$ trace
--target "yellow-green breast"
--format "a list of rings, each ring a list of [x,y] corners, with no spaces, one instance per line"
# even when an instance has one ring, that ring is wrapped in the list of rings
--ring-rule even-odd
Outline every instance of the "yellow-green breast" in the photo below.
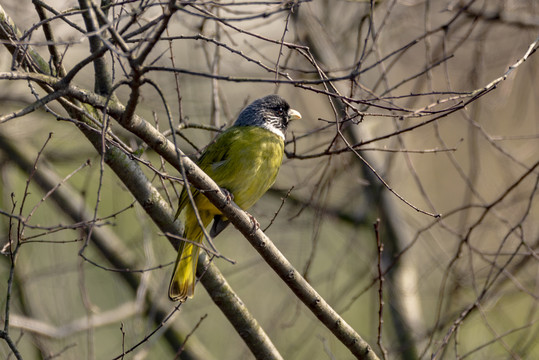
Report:
[[[215,142],[208,147],[197,163],[219,186],[226,189],[232,193],[236,204],[245,210],[251,207],[274,183],[283,159],[284,149],[284,142],[282,138],[268,130],[257,126],[236,126],[230,128],[218,136]],[[218,210],[203,196],[198,195],[196,200],[198,210],[206,210],[214,214],[219,214]]]

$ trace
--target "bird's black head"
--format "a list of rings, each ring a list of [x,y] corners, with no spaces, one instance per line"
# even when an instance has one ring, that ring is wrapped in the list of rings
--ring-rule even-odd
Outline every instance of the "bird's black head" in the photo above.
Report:
[[[289,120],[300,119],[301,115],[298,111],[291,109],[289,105],[284,99],[277,95],[269,95],[256,100],[246,107],[240,114],[234,125],[235,126],[258,126],[266,129],[280,136],[284,139]]]

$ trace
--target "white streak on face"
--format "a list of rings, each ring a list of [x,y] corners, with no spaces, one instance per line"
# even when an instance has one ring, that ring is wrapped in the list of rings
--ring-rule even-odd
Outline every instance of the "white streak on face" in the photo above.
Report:
[[[275,134],[279,136],[283,139],[283,142],[285,140],[285,136],[282,130],[276,126],[274,125],[276,124],[280,124],[282,120],[278,117],[268,116],[266,114],[265,120],[260,126],[265,129],[270,131]]]

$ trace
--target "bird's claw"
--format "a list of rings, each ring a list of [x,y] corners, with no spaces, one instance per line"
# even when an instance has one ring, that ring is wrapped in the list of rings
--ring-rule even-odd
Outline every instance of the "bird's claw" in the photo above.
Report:
[[[230,204],[234,199],[234,195],[228,190],[224,188],[221,188],[221,190],[224,194],[226,197],[227,204]]]
[[[260,228],[260,224],[259,223],[251,214],[247,213],[246,213],[250,219],[250,220],[253,224],[252,233],[253,234]]]

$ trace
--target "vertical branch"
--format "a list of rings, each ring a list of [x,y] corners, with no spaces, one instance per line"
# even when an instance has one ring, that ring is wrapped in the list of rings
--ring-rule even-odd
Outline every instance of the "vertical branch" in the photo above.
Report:
[[[219,82],[217,78],[220,72],[220,46],[215,46],[215,47],[211,64],[211,72],[214,76],[211,80],[211,107],[210,124],[219,129],[221,123],[220,118],[220,107],[219,86]],[[220,41],[221,33],[221,27],[219,22],[215,22],[215,39],[218,43]],[[219,7],[217,7],[216,12],[216,16],[219,16]]]
[[[87,32],[91,34],[89,37],[90,50],[92,54],[97,52],[100,50],[102,43],[101,36],[99,32],[99,23],[95,13],[90,3],[92,0],[79,0],[79,5],[83,12],[82,16],[84,20]],[[96,93],[106,96],[111,93],[112,84],[110,76],[107,69],[107,65],[105,59],[100,56],[93,60],[95,73],[94,86]]]
[[[23,243],[25,225],[28,219],[23,216],[23,208],[29,193],[29,186],[37,171],[38,166],[38,162],[45,148],[52,136],[50,132],[45,142],[39,151],[35,160],[31,166],[28,176],[23,194],[23,198],[19,207],[19,214],[17,218],[17,223],[16,240],[13,239],[13,217],[9,217],[8,244],[4,250],[8,251],[10,258],[10,263],[8,281],[6,292],[6,297],[4,317],[4,329],[0,333],[0,338],[4,339],[15,356],[18,360],[22,360],[22,357],[16,345],[9,336],[10,320],[11,299],[13,287],[13,283],[15,274],[15,265],[18,253]],[[13,198],[13,193],[12,196],[12,205],[11,214],[14,214],[17,205]]]
[[[5,340],[8,346],[16,358],[19,360],[23,359],[15,342],[11,338],[9,334],[10,309],[13,284],[16,258],[20,245],[20,240],[17,233],[17,239],[15,243],[12,237],[13,229],[13,218],[9,217],[8,239],[8,243],[3,250],[9,252],[10,260],[9,275],[7,284],[4,317],[4,326],[3,330],[0,330],[0,338]],[[12,201],[11,214],[14,214],[16,207],[16,202]],[[19,217],[19,223],[21,220]]]
[[[55,69],[55,74],[61,77],[65,76],[66,74],[65,68],[63,66],[61,61],[61,57],[59,53],[56,45],[56,41],[51,27],[49,22],[47,21],[47,17],[45,13],[44,9],[41,4],[36,1],[33,1],[36,11],[42,23],[43,30],[45,37],[48,42],[48,50],[51,55],[53,64]]]
[[[383,314],[383,307],[384,303],[383,296],[383,291],[384,277],[383,273],[382,264],[383,244],[380,237],[379,227],[380,223],[380,219],[377,219],[373,226],[374,226],[375,235],[378,252],[377,262],[378,278],[379,285],[378,290],[378,300],[379,304],[378,317],[378,326],[377,343],[379,347],[382,354],[384,360],[387,359],[387,353],[386,349],[382,346],[382,334]]]

